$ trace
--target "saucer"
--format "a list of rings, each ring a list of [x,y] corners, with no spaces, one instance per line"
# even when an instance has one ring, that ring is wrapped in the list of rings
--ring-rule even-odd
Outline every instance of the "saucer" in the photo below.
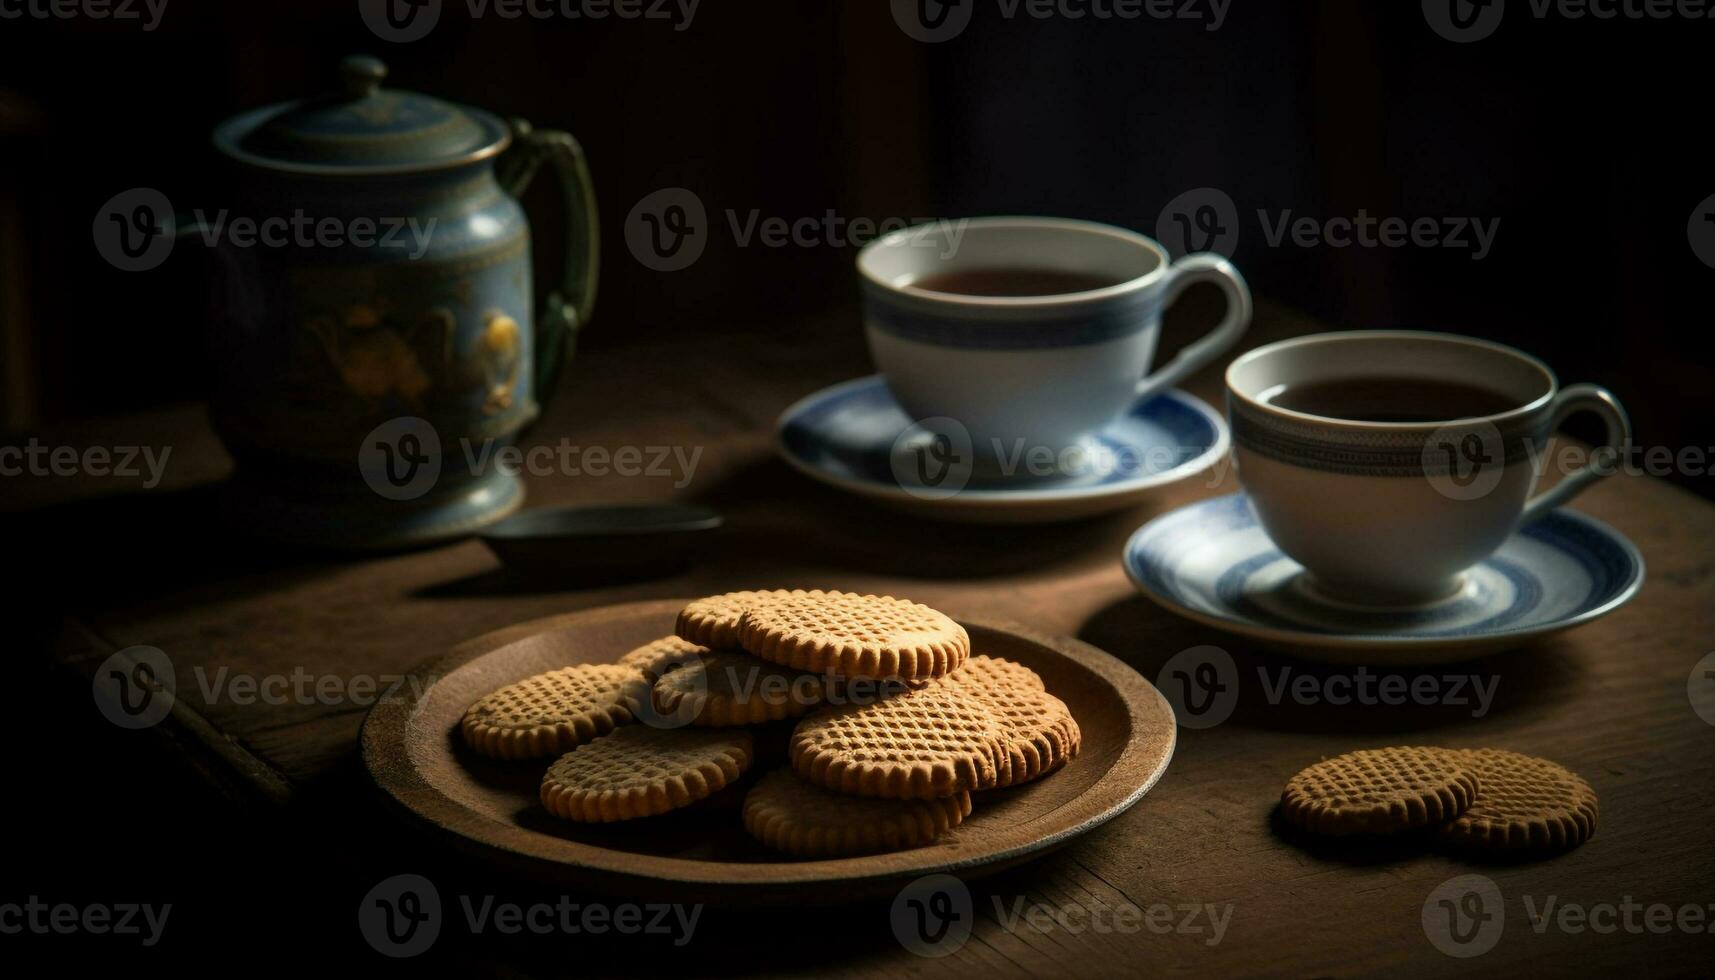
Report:
[[[1226,455],[1230,433],[1222,416],[1203,401],[1176,389],[1137,402],[1110,424],[1072,450],[1079,462],[1047,476],[985,477],[967,466],[947,481],[930,486],[896,474],[913,436],[930,437],[897,404],[880,375],[871,375],[818,391],[793,404],[782,414],[777,427],[777,449],[789,464],[814,480],[925,516],[972,523],[1020,523],[1065,521],[1135,506],[1153,490],[1202,472]]]
[[[1196,502],[1158,517],[1138,529],[1126,544],[1123,561],[1127,572],[1140,591],[1169,610],[1202,623],[1332,663],[1368,663],[1372,654],[1385,654],[1390,661],[1425,663],[1454,661],[1556,632],[1602,617],[1633,598],[1644,579],[1644,561],[1634,545],[1614,529],[1581,513],[1560,509],[1515,532],[1496,553],[1465,573],[1464,586],[1452,596],[1419,606],[1378,608],[1344,603],[1319,593],[1301,566],[1279,551],[1260,526],[1243,493]]]

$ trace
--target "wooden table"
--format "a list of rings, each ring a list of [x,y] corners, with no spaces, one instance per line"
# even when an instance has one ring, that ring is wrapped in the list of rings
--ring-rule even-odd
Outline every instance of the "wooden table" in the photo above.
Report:
[[[199,410],[186,408],[65,434],[66,441],[173,444],[173,464],[163,487],[129,493],[122,481],[53,483],[39,509],[13,498],[44,541],[38,557],[76,583],[55,659],[85,674],[115,649],[143,643],[166,651],[181,677],[174,716],[149,732],[111,735],[154,739],[224,792],[162,800],[187,822],[235,812],[274,830],[234,863],[268,859],[268,889],[298,896],[290,906],[356,957],[370,958],[351,913],[371,884],[400,870],[426,874],[447,894],[538,894],[423,846],[375,796],[354,756],[364,706],[345,700],[240,704],[228,689],[209,699],[189,674],[385,679],[438,655],[455,641],[535,617],[625,600],[701,594],[743,587],[820,586],[904,594],[955,613],[1026,621],[1097,644],[1153,679],[1168,656],[1199,643],[1222,645],[1242,667],[1240,711],[1215,729],[1185,731],[1165,780],[1124,816],[1050,858],[972,885],[978,924],[951,959],[921,959],[895,942],[885,903],[825,910],[707,910],[693,942],[676,949],[656,938],[463,936],[462,920],[444,927],[435,956],[484,972],[762,972],[1109,976],[1145,972],[1308,975],[1559,969],[1680,973],[1708,967],[1715,937],[1534,929],[1525,903],[1698,905],[1715,902],[1715,730],[1692,710],[1686,687],[1694,664],[1715,646],[1715,506],[1657,480],[1608,480],[1577,503],[1636,541],[1650,568],[1642,596],[1616,615],[1557,639],[1434,674],[1476,674],[1499,683],[1492,711],[1475,719],[1469,706],[1373,707],[1266,703],[1257,668],[1330,676],[1172,617],[1135,594],[1117,563],[1124,536],[1156,512],[1234,488],[1229,473],[1186,481],[1146,508],[1073,525],[1030,528],[959,527],[902,518],[799,478],[771,454],[772,422],[797,397],[867,369],[853,314],[843,313],[759,340],[722,337],[668,347],[638,346],[581,354],[534,441],[591,446],[676,446],[703,452],[687,487],[668,477],[529,477],[531,504],[693,498],[713,503],[730,518],[721,553],[692,571],[664,581],[575,592],[514,592],[478,542],[356,560],[294,555],[212,531],[207,488],[228,465]],[[1403,743],[1508,747],[1558,760],[1586,776],[1601,796],[1601,829],[1591,843],[1561,858],[1524,865],[1476,866],[1409,849],[1302,847],[1283,838],[1270,819],[1282,783],[1304,764],[1351,748]],[[1469,872],[1490,877],[1505,898],[1504,932],[1492,952],[1467,960],[1449,959],[1426,938],[1422,907],[1438,884]],[[1019,903],[1073,911],[1141,908],[1145,927],[1128,931],[1039,929],[1005,922]],[[1250,342],[1317,329],[1307,320],[1265,305]],[[220,895],[185,896],[175,916],[185,929],[219,918]],[[1186,905],[1228,917],[1222,937],[1176,929]],[[1207,371],[1190,388],[1218,405],[1218,372]],[[125,562],[88,562],[88,554],[132,556]],[[79,723],[102,725],[85,701]]]

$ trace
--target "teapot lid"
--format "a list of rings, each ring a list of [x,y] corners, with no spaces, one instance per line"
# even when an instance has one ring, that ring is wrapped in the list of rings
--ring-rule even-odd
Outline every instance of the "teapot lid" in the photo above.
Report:
[[[352,55],[341,62],[342,90],[331,95],[273,105],[239,114],[216,127],[213,136],[216,146],[231,157],[264,169],[329,176],[363,176],[427,171],[470,163],[496,155],[511,141],[507,126],[490,113],[406,91],[380,88],[388,70],[378,58]]]

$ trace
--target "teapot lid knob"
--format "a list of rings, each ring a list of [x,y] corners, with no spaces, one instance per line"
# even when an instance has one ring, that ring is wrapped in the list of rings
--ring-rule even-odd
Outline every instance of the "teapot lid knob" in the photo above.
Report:
[[[346,96],[352,99],[363,98],[374,94],[387,74],[387,68],[379,58],[365,55],[347,56],[342,62],[340,69]]]

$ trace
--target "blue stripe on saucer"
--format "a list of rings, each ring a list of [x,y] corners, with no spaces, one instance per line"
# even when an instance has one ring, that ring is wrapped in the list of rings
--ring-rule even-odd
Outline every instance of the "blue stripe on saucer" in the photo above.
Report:
[[[1388,641],[1450,640],[1545,632],[1602,610],[1636,590],[1643,576],[1642,562],[1628,542],[1599,522],[1573,511],[1557,510],[1515,533],[1499,551],[1468,572],[1468,589],[1448,601],[1411,609],[1365,609],[1325,602],[1303,586],[1303,571],[1266,539],[1243,493],[1193,503],[1147,523],[1128,542],[1122,560],[1137,587],[1169,606],[1230,623],[1236,630],[1258,630],[1283,641],[1320,636],[1367,639],[1385,647]]]
[[[798,461],[832,477],[898,490],[891,457],[895,441],[912,423],[893,398],[881,376],[874,376],[819,392],[782,421],[780,438],[784,450]],[[1129,412],[1098,433],[1094,440],[1119,462],[1112,470],[1080,477],[1032,478],[1002,482],[972,483],[960,496],[1021,496],[1106,487],[1121,489],[1153,478],[1202,457],[1220,442],[1221,434],[1215,424],[1184,395],[1172,393],[1134,404]]]

